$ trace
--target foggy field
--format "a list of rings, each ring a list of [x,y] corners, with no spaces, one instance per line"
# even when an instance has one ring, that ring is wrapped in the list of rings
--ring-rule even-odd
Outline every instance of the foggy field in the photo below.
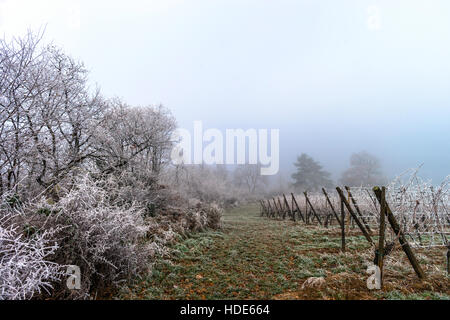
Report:
[[[386,273],[385,286],[382,290],[369,291],[366,286],[366,270],[372,259],[372,250],[361,234],[352,229],[347,239],[347,252],[341,254],[339,228],[326,228],[314,226],[306,226],[298,222],[275,220],[260,217],[258,206],[250,205],[226,211],[223,217],[224,226],[222,231],[210,231],[194,234],[178,241],[172,246],[171,259],[157,262],[151,275],[110,298],[133,299],[450,299],[450,280],[445,275],[445,249],[437,248],[417,251],[420,261],[428,275],[428,280],[421,281],[417,278],[403,253],[399,251],[388,257],[385,266]],[[326,283],[318,288],[301,288],[308,277],[324,277]]]
[[[402,0],[315,1],[205,0],[104,1],[70,0],[0,0],[0,300],[235,300],[315,300],[450,299],[450,1]]]

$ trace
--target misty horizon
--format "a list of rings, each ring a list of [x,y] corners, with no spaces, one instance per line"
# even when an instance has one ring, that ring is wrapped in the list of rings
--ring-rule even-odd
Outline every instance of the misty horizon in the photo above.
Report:
[[[84,63],[91,72],[90,79],[92,86],[98,85],[107,97],[119,97],[133,105],[149,105],[162,104],[172,111],[180,127],[190,129],[194,120],[202,120],[205,126],[222,130],[238,128],[280,129],[280,171],[288,178],[294,170],[293,164],[300,153],[307,153],[320,162],[336,181],[348,166],[351,154],[364,150],[380,158],[384,175],[389,179],[423,163],[420,174],[438,184],[449,173],[450,151],[448,140],[450,132],[450,62],[447,58],[450,51],[450,45],[441,39],[449,36],[450,23],[444,13],[450,9],[446,1],[434,1],[432,5],[422,1],[346,1],[339,3],[325,1],[314,5],[309,1],[256,2],[216,1],[182,1],[150,2],[132,1],[122,5],[117,2],[60,1],[7,1],[0,1],[0,29],[6,37],[21,36],[28,30],[45,30],[44,41],[51,41]],[[30,9],[24,14],[21,9],[25,6]]]
[[[279,318],[281,312],[293,314],[315,300],[450,300],[450,1],[438,0],[186,0],[133,0],[125,1],[85,0],[0,0],[0,300],[15,300],[87,300],[142,300],[147,311],[170,318]]]

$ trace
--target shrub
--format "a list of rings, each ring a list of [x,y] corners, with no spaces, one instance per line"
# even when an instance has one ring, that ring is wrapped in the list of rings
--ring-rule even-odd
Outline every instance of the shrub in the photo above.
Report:
[[[57,297],[66,297],[68,293],[71,298],[87,298],[94,288],[98,290],[117,285],[148,267],[148,260],[153,251],[149,243],[143,241],[148,230],[142,217],[142,211],[138,205],[120,206],[111,201],[107,189],[100,187],[101,182],[92,180],[88,175],[79,178],[74,187],[56,203],[52,205],[51,211],[58,213],[50,217],[54,224],[66,226],[58,235],[60,239],[60,247],[57,253],[56,260],[59,264],[76,265],[81,268],[81,290],[72,292],[65,290],[58,293]]]
[[[51,228],[41,232],[28,232],[22,228],[15,221],[20,215],[16,212],[12,212],[11,208],[5,207],[3,203],[0,213],[0,300],[7,299],[29,299],[43,291],[48,292],[53,288],[52,283],[55,281],[59,281],[63,273],[60,265],[50,261],[53,255],[58,250],[58,245],[53,239],[54,235],[58,230]]]

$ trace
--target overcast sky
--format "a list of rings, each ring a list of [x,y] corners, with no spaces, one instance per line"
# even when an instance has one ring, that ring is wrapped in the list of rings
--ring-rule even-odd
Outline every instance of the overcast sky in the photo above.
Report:
[[[181,127],[191,129],[193,120],[201,120],[206,128],[279,128],[280,132],[282,167],[289,171],[297,153],[306,152],[321,162],[336,177],[348,166],[348,159],[352,152],[366,150],[381,157],[387,177],[424,163],[421,174],[437,182],[450,172],[450,1],[425,0],[347,1],[305,0],[301,1],[225,0],[183,1],[179,0],[125,1],[0,0],[0,32],[6,36],[21,35],[29,28],[36,29],[46,25],[45,41],[52,41],[74,57],[83,61],[91,72],[90,78],[100,86],[105,97],[119,96],[131,104],[142,105],[162,103],[173,111]]]

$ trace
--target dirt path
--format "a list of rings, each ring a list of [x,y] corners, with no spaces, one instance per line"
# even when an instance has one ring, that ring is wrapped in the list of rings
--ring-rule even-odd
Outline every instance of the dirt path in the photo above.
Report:
[[[158,263],[150,276],[137,286],[121,293],[123,298],[144,299],[364,299],[391,298],[448,298],[449,283],[448,279],[442,279],[418,286],[413,274],[406,268],[399,278],[392,278],[395,286],[387,286],[386,291],[370,292],[365,285],[366,278],[365,271],[371,252],[364,238],[358,235],[347,237],[348,252],[344,254],[340,253],[340,238],[337,230],[328,230],[289,221],[275,221],[259,217],[258,207],[250,206],[229,211],[224,214],[224,227],[222,231],[197,233],[173,246],[175,250],[171,260]],[[309,277],[325,277],[326,285],[319,289],[301,289],[302,284]],[[446,293],[448,296],[431,292],[431,289]]]

